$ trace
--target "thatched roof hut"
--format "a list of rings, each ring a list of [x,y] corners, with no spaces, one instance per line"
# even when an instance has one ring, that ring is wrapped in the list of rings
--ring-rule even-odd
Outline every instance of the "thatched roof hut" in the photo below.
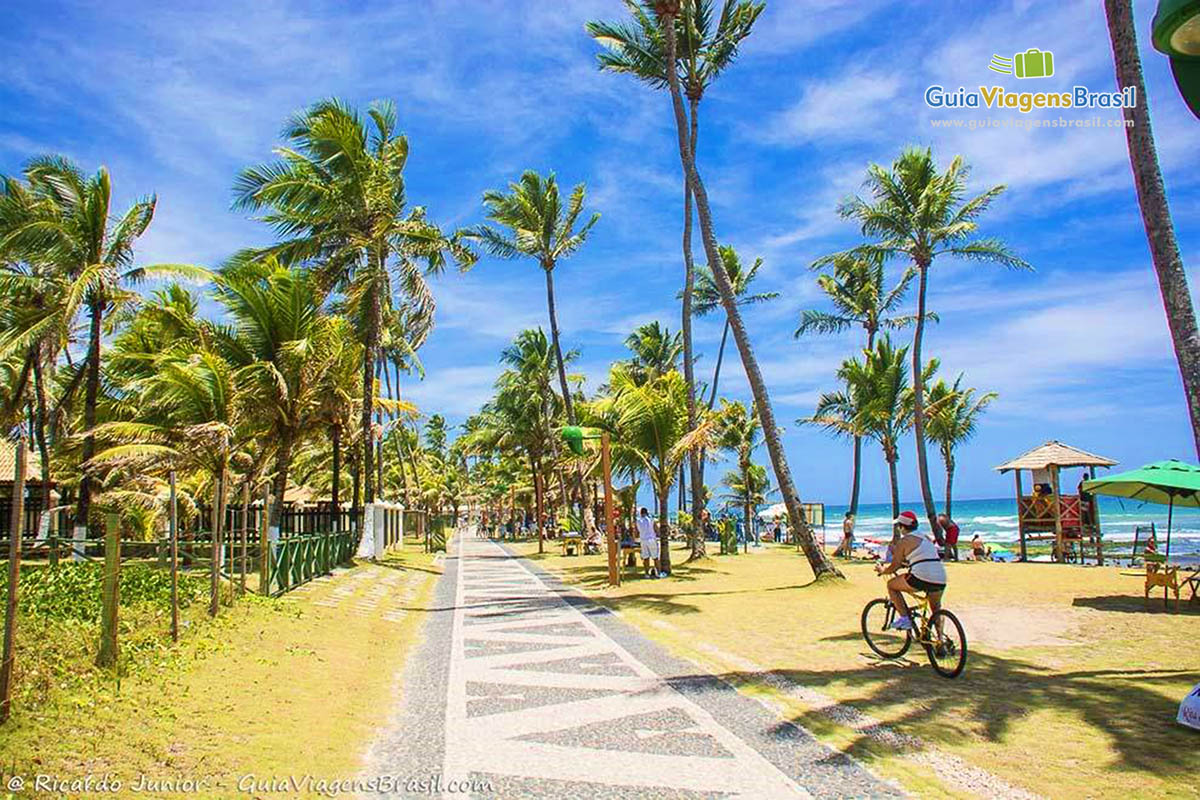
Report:
[[[1060,471],[1064,468],[1085,468],[1094,479],[1096,467],[1112,467],[1117,461],[1053,440],[996,467],[1000,473],[1013,472],[1016,488],[1021,559],[1025,561],[1027,541],[1050,540],[1054,542],[1054,560],[1066,560],[1073,552],[1082,560],[1085,548],[1093,549],[1098,563],[1103,564],[1103,547],[1100,530],[1099,510],[1093,498],[1078,494],[1063,494],[1060,485]],[[1024,495],[1021,478],[1022,470],[1032,473],[1032,494]]]

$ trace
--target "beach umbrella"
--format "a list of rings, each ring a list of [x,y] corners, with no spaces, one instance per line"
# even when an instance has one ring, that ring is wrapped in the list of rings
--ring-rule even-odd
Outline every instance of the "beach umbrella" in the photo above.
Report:
[[[1177,460],[1168,460],[1145,465],[1138,469],[1084,482],[1081,487],[1086,493],[1107,495],[1160,504],[1168,505],[1167,543],[1165,556],[1169,558],[1173,510],[1175,506],[1200,507],[1200,467]]]

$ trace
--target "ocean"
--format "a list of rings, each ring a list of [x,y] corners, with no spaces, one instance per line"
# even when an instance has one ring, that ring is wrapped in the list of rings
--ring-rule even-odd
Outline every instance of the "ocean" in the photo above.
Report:
[[[1166,547],[1167,507],[1102,496],[1100,500],[1101,521],[1106,557],[1127,557],[1131,554],[1135,527],[1154,524],[1157,530],[1159,553],[1164,552]],[[985,542],[996,544],[1014,542],[1018,539],[1015,498],[956,500],[953,507],[953,517],[960,527],[960,552],[977,532]],[[1176,508],[1174,512],[1171,539],[1171,559],[1187,562],[1200,561],[1200,508]],[[856,538],[890,539],[892,514],[890,503],[860,504],[856,530]],[[840,524],[848,506],[826,506],[826,542],[836,544],[840,535]],[[928,531],[928,526],[921,504],[909,502],[901,504],[901,509],[914,510],[922,522],[921,530]]]

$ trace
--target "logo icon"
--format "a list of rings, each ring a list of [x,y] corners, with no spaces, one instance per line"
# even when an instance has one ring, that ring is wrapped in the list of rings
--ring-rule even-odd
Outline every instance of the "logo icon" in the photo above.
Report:
[[[1023,53],[1017,53],[1011,58],[997,55],[993,55],[987,68],[997,73],[1015,75],[1018,79],[1051,77],[1054,73],[1054,59],[1051,51],[1043,51],[1035,48],[1031,48]]]

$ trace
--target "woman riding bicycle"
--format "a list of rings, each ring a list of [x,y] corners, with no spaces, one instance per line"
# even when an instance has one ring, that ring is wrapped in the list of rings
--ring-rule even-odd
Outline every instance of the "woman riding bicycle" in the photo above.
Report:
[[[905,593],[916,595],[923,592],[927,595],[932,611],[936,612],[941,606],[941,598],[947,583],[946,571],[933,542],[915,533],[920,524],[916,514],[910,511],[903,511],[894,521],[894,535],[891,550],[892,559],[889,564],[876,566],[876,573],[882,575],[895,575],[887,583],[889,598],[899,614],[890,627],[900,630],[913,630],[913,624],[908,607],[903,597]],[[896,574],[901,567],[907,567],[907,574]]]

